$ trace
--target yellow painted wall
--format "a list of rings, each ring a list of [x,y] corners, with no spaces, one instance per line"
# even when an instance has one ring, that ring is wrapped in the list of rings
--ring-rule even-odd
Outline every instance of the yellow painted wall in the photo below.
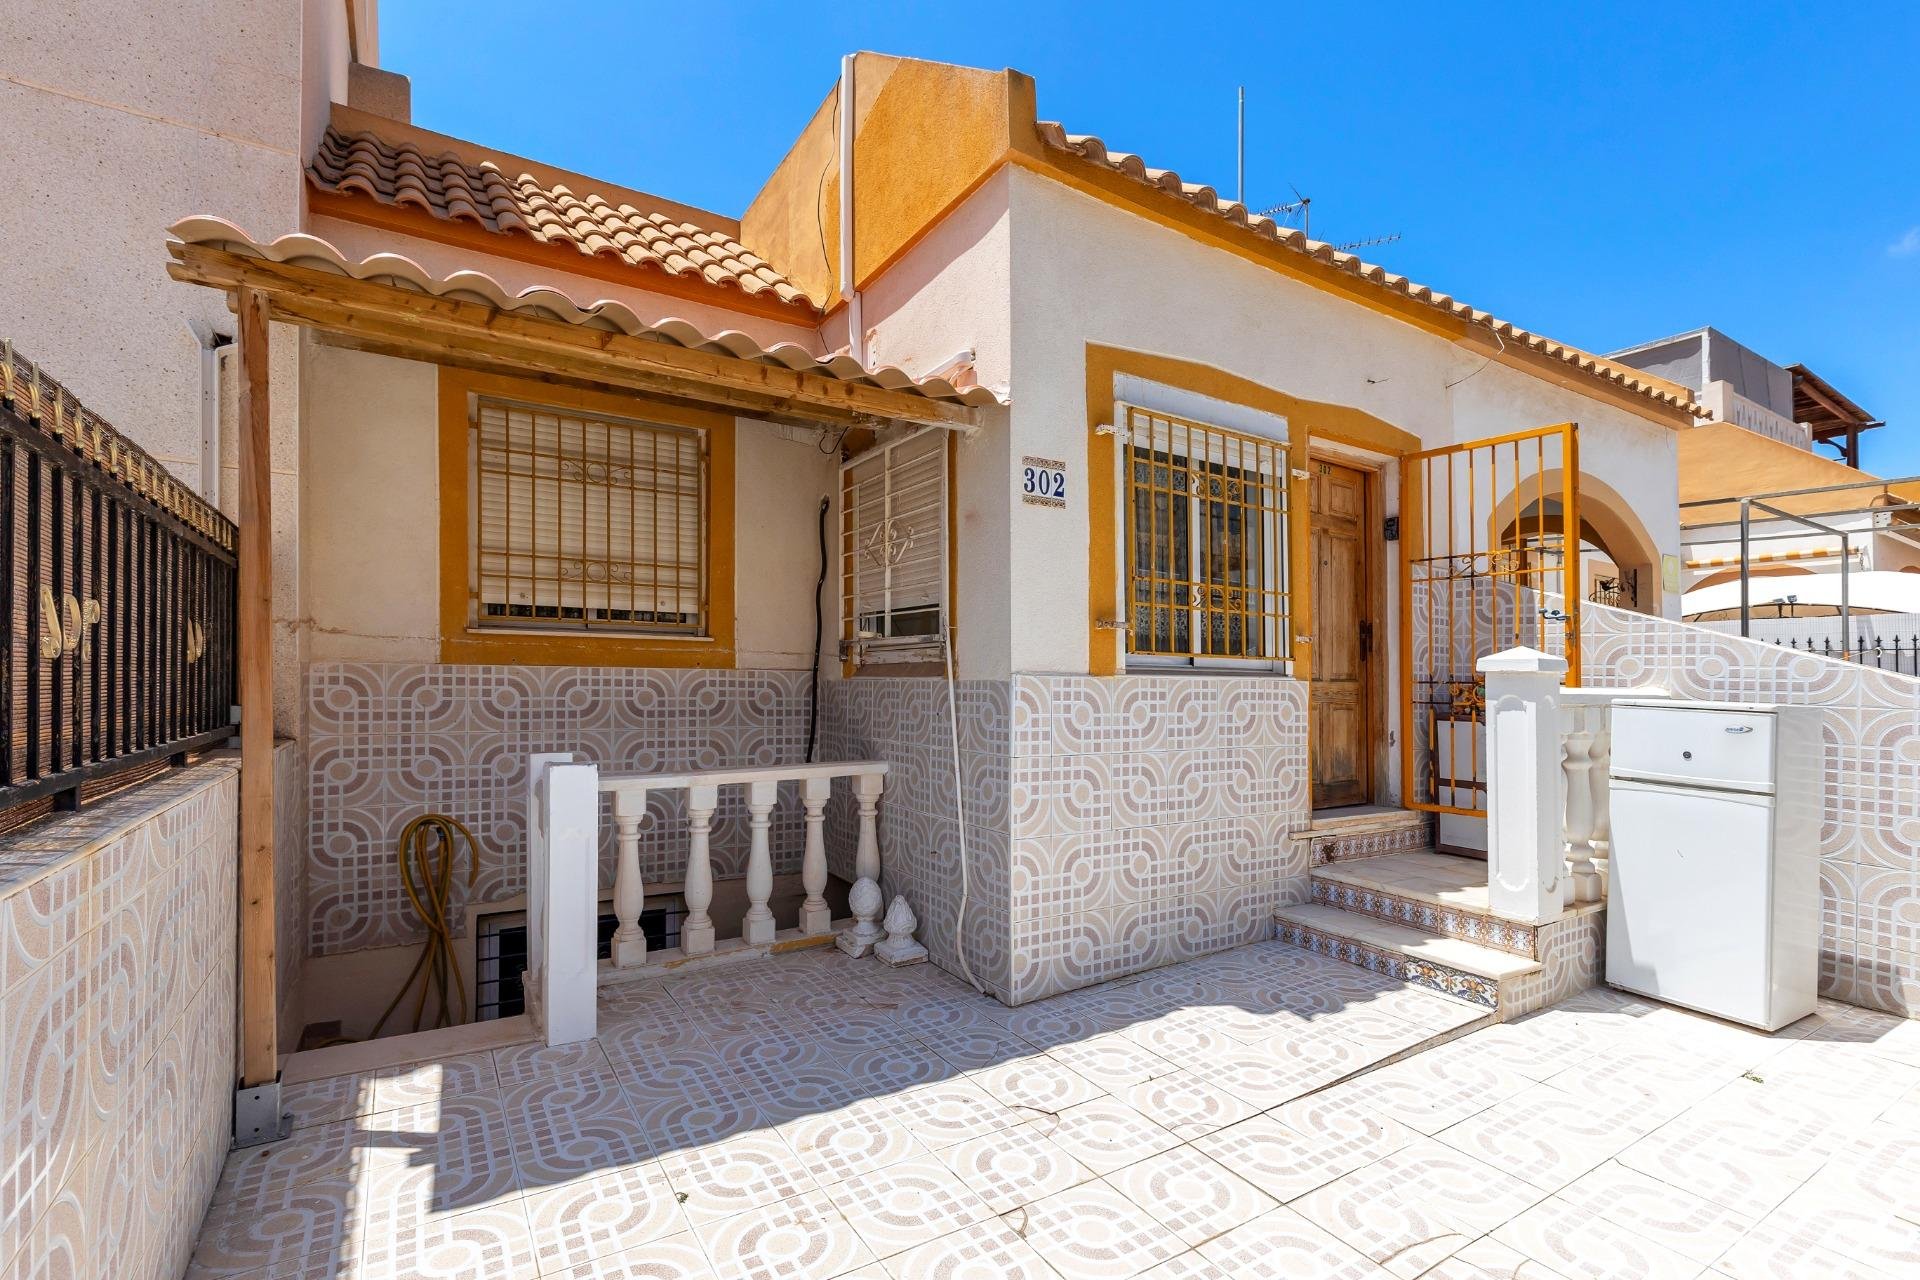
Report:
[[[855,262],[859,284],[865,285],[998,168],[1010,150],[1010,132],[1021,103],[1031,100],[1031,80],[1012,71],[996,72],[870,53],[857,54],[855,73]],[[741,242],[771,261],[818,302],[829,303],[837,293],[839,266],[839,213],[838,86],[823,102],[741,219]]]

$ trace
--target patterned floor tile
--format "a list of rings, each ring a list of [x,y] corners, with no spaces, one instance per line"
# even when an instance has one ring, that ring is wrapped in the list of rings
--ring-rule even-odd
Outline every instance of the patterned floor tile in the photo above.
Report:
[[[557,1271],[542,1272],[543,1280],[716,1280],[716,1274],[696,1237],[690,1231],[598,1258]]]
[[[1123,1280],[1182,1253],[1185,1248],[1178,1238],[1150,1218],[1111,1187],[1097,1181],[1061,1192],[1007,1215],[1005,1219],[1051,1267],[1067,1280]]]
[[[896,1163],[840,1182],[825,1191],[874,1255],[884,1259],[994,1216],[988,1205],[940,1160],[930,1156]]]
[[[885,1261],[887,1273],[896,1280],[1058,1280],[1056,1274],[1021,1236],[1000,1219],[994,1217],[916,1247]]]
[[[1416,1277],[1472,1241],[1473,1236],[1442,1221],[1415,1198],[1402,1195],[1351,1174],[1295,1200],[1290,1207],[1392,1274],[1403,1277]]]
[[[382,1111],[429,1102],[444,1102],[471,1096],[497,1097],[500,1085],[491,1054],[475,1053],[435,1061],[385,1069],[379,1072],[375,1083],[376,1109]]]
[[[641,1121],[635,1115],[622,1092],[608,1080],[589,1076],[584,1084],[562,1081],[538,1081],[508,1090],[505,1110],[516,1163],[526,1190],[575,1182],[617,1169],[647,1164],[653,1158],[654,1148]]]
[[[1704,1265],[1713,1262],[1754,1225],[1753,1220],[1682,1189],[1609,1161],[1573,1182],[1558,1193],[1560,1200],[1628,1229],[1647,1240]]]
[[[1612,1280],[1624,1276],[1643,1277],[1647,1280],[1692,1280],[1701,1270],[1700,1264],[1649,1240],[1636,1231],[1595,1216],[1580,1206],[1552,1197],[1493,1231],[1493,1238],[1541,1262],[1573,1280]]]
[[[1055,1047],[1047,1051],[1047,1056],[1065,1065],[1107,1093],[1117,1093],[1127,1088],[1171,1073],[1177,1069],[1172,1062],[1148,1050],[1122,1033],[1107,1033],[1089,1039]]]
[[[356,1120],[327,1123],[296,1130],[291,1137],[268,1145],[239,1149],[229,1156],[213,1196],[213,1204],[241,1203],[265,1206],[279,1202],[288,1190],[298,1185],[350,1176],[357,1167],[364,1138]]]
[[[436,1216],[398,1223],[389,1230],[367,1232],[355,1280],[468,1280],[481,1275],[491,1280],[531,1280],[538,1275],[531,1236],[522,1206],[517,1202],[452,1216]]]
[[[1031,1126],[1096,1174],[1107,1174],[1178,1145],[1180,1140],[1141,1112],[1115,1099],[1103,1097],[1062,1111],[1056,1116],[1035,1121]]]
[[[1121,1091],[1117,1095],[1123,1102],[1146,1115],[1184,1141],[1204,1136],[1257,1114],[1257,1109],[1192,1073],[1182,1070],[1148,1080]]]
[[[885,1100],[890,1112],[924,1146],[932,1150],[1019,1124],[1022,1118],[970,1080],[954,1079],[913,1088]]]
[[[350,1266],[357,1262],[359,1240],[353,1234],[358,1215],[364,1208],[356,1178],[349,1173],[287,1187],[273,1203],[238,1201],[212,1207],[203,1221],[193,1256],[194,1274],[210,1278],[249,1276],[270,1268],[291,1270],[305,1259],[325,1265],[338,1261]]]
[[[1105,1090],[1050,1054],[1035,1054],[985,1069],[969,1072],[967,1077],[999,1102],[1022,1111],[1054,1114],[1073,1106],[1105,1096]]]
[[[499,1088],[506,1090],[538,1081],[577,1081],[587,1077],[610,1076],[614,1074],[614,1065],[600,1043],[596,1040],[557,1046],[538,1044],[521,1044],[494,1050],[493,1055]]]
[[[1237,1280],[1254,1280],[1266,1277],[1313,1277],[1317,1280],[1382,1280],[1391,1274],[1291,1209],[1283,1205],[1200,1247],[1199,1254]]]
[[[986,1134],[942,1149],[938,1157],[996,1213],[1003,1213],[1094,1179],[1095,1174],[1031,1125]]]
[[[1194,1146],[1278,1200],[1290,1201],[1378,1158],[1377,1154],[1361,1147],[1336,1145],[1312,1139],[1264,1115],[1256,1116],[1196,1140]]]
[[[1534,1083],[1522,1074],[1447,1045],[1386,1066],[1329,1088],[1326,1095],[1353,1101],[1429,1136],[1526,1090]]]
[[[815,1190],[699,1227],[696,1232],[719,1280],[829,1280],[873,1261],[874,1256],[826,1194]]]
[[[361,1188],[370,1214],[387,1216],[455,1213],[488,1205],[517,1196],[521,1184],[505,1110],[499,1101],[477,1095],[442,1102],[427,1102],[382,1112],[361,1122],[366,1127]]]
[[[1545,1193],[1525,1181],[1434,1140],[1422,1138],[1345,1176],[1343,1180],[1351,1191],[1363,1197],[1372,1194],[1402,1197],[1450,1228],[1471,1238],[1494,1229],[1543,1199]]]
[[[1427,1272],[1421,1280],[1566,1280],[1558,1272],[1489,1236],[1485,1236],[1460,1250]]]
[[[684,1211],[696,1227],[818,1188],[802,1161],[774,1132],[750,1133],[707,1146],[696,1147],[661,1155],[660,1167],[677,1194],[683,1197]]]
[[[1698,1106],[1626,1148],[1616,1158],[1620,1164],[1686,1190],[1748,1217],[1759,1218],[1772,1210],[1814,1173],[1825,1158],[1820,1146],[1834,1137],[1819,1130],[1820,1120],[1732,1100]]]
[[[1149,1158],[1108,1176],[1104,1181],[1190,1246],[1197,1246],[1274,1208],[1275,1201],[1193,1146],[1182,1146]]]
[[[292,1116],[294,1128],[304,1128],[356,1118],[378,1110],[373,1079],[359,1073],[310,1081],[281,1085],[281,1104],[284,1112]]]
[[[802,1117],[782,1125],[779,1132],[819,1185],[824,1186],[926,1153],[882,1099],[866,1099],[852,1105]]]
[[[1656,1123],[1657,1119],[1597,1106],[1592,1099],[1562,1092],[1550,1085],[1539,1085],[1438,1133],[1438,1140],[1529,1182],[1544,1191],[1555,1192],[1624,1149],[1645,1131],[1640,1125]]]
[[[686,1232],[689,1228],[676,1194],[664,1174],[653,1169],[638,1167],[536,1192],[525,1197],[525,1206],[540,1271],[550,1273],[612,1255],[661,1238]]]

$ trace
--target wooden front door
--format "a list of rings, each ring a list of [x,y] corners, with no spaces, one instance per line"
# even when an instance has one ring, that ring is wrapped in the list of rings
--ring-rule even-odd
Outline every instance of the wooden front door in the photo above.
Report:
[[[1368,475],[1363,471],[1316,458],[1311,463],[1312,662],[1311,666],[1312,804],[1315,809],[1368,803],[1373,799],[1371,662],[1374,649],[1373,584],[1370,577]]]

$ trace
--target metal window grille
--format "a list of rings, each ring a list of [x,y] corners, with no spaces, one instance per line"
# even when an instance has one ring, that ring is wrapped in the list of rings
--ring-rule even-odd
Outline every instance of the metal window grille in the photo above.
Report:
[[[708,456],[703,431],[480,398],[473,416],[474,567],[471,587],[476,626],[584,629],[648,633],[705,634],[707,607]]]
[[[872,662],[924,660],[937,654],[945,630],[948,595],[948,481],[945,432],[929,430],[866,451],[843,465],[843,616],[849,620],[848,644],[853,656]]]
[[[1288,583],[1289,457],[1286,444],[1129,406],[1125,410],[1125,549],[1129,653],[1164,658],[1281,661],[1291,655]]]

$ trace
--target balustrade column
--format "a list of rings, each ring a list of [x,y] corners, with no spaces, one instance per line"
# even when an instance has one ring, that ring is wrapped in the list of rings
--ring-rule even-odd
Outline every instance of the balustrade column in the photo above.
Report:
[[[1567,904],[1596,901],[1600,896],[1600,878],[1593,860],[1594,809],[1591,778],[1593,734],[1589,725],[1601,708],[1574,702],[1562,702],[1562,739],[1565,806],[1564,818],[1568,872],[1566,895]]]
[[[855,881],[849,896],[849,905],[856,925],[840,934],[836,941],[841,950],[853,956],[865,956],[883,937],[878,918],[883,904],[879,881],[881,869],[877,827],[877,808],[884,782],[884,774],[856,774],[854,785],[858,814],[858,838],[855,861]]]
[[[799,928],[803,935],[815,936],[827,933],[831,925],[831,913],[824,896],[828,875],[824,838],[824,810],[831,794],[831,778],[806,778],[802,784],[802,801],[805,812],[805,839],[801,877],[806,896],[800,912]]]
[[[638,922],[644,906],[644,887],[639,862],[639,825],[645,811],[648,793],[638,789],[622,789],[614,793],[614,811],[617,839],[614,909],[617,925],[611,941],[611,962],[616,969],[645,965],[647,950],[646,938]]]
[[[688,956],[711,954],[714,950],[715,932],[709,913],[713,895],[713,882],[710,853],[710,834],[712,818],[717,805],[717,786],[695,784],[688,789],[689,847],[683,894],[687,909],[680,931],[681,950]]]
[[[1590,843],[1595,859],[1610,858],[1610,790],[1611,706],[1597,709],[1589,775],[1593,800],[1593,823]],[[1599,874],[1599,898],[1605,899],[1606,874]]]
[[[777,799],[777,781],[755,781],[748,785],[748,807],[750,819],[751,839],[746,879],[746,888],[750,906],[743,920],[743,939],[749,945],[763,945],[772,943],[776,932],[774,919],[768,904],[772,893],[773,876],[770,849],[771,812]]]

